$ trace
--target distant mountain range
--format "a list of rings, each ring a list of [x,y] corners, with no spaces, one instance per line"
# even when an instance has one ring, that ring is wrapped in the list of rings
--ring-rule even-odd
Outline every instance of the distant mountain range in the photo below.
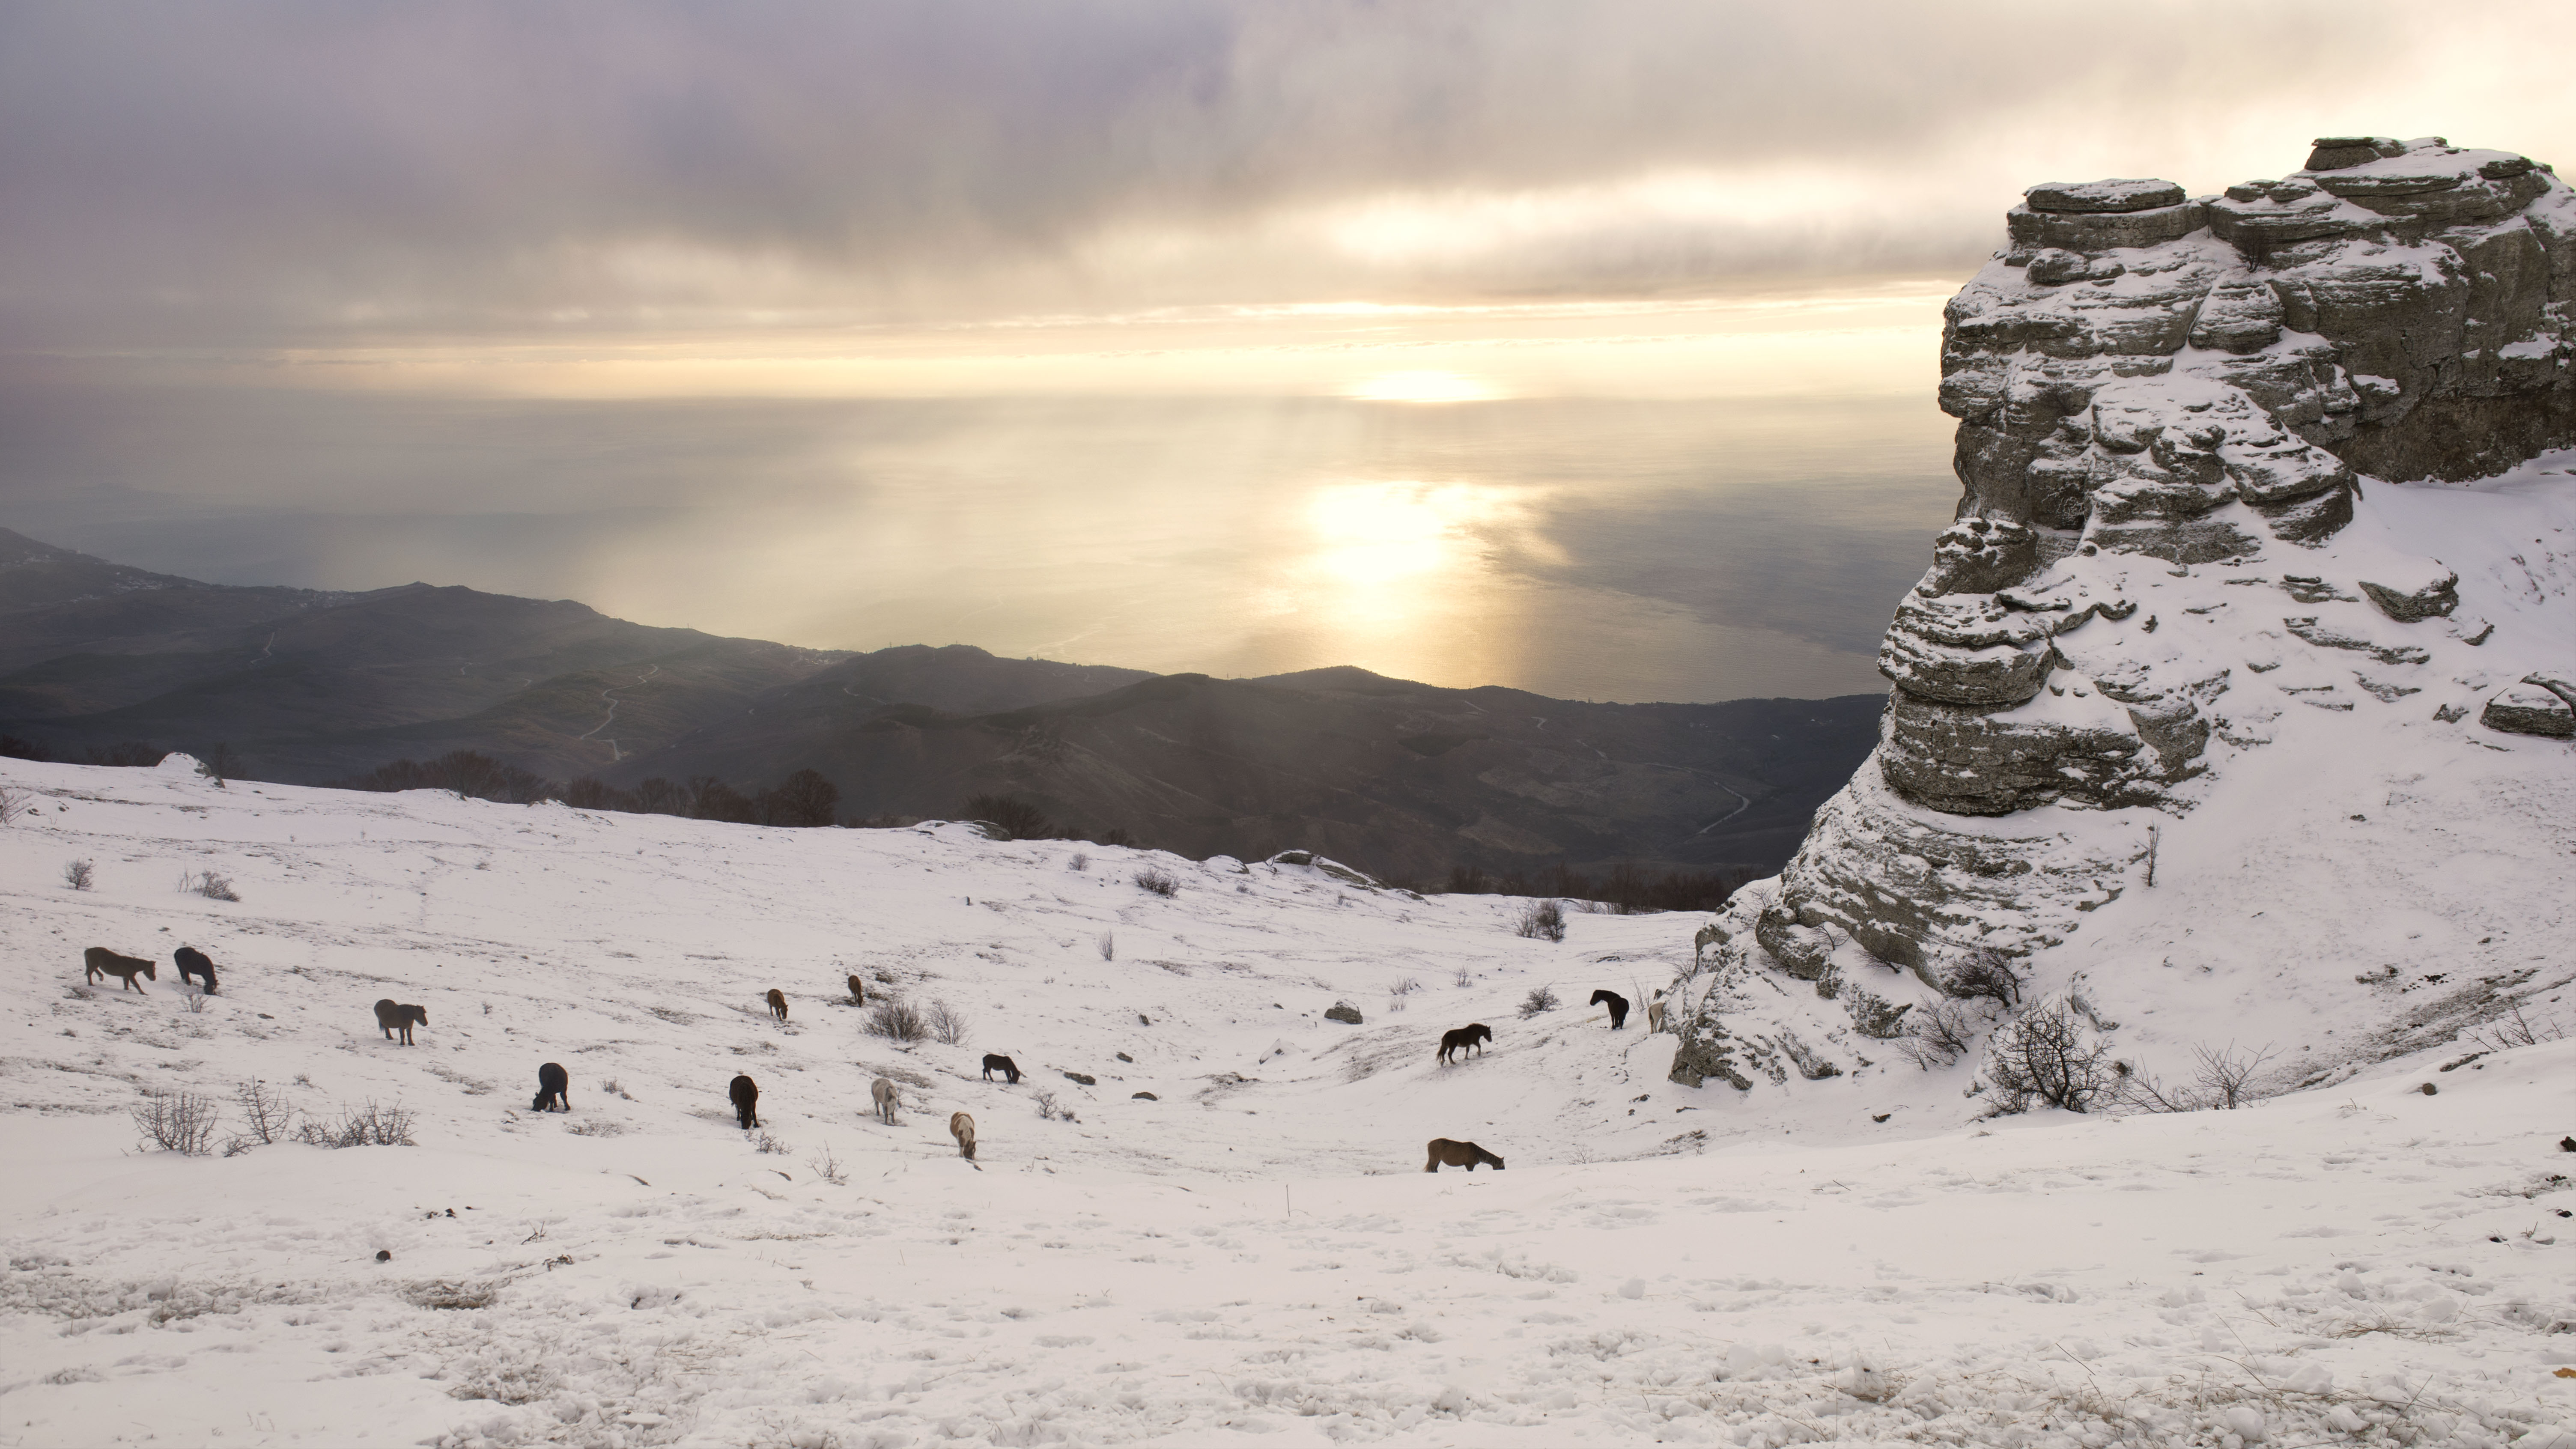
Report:
[[[1202,856],[1308,848],[1390,875],[1436,880],[1458,866],[1521,871],[1558,864],[1768,873],[1787,859],[1812,815],[1875,743],[1882,697],[1631,705],[1569,702],[1498,687],[1447,690],[1340,667],[1245,681],[996,657],[978,648],[906,646],[857,655],[632,624],[569,601],[532,600],[422,584],[354,593],[213,585],[109,563],[0,530],[0,732],[69,757],[129,740],[203,755],[224,743],[244,776],[310,784],[352,777],[394,760],[471,750],[559,781],[591,776],[617,786],[711,775],[750,789],[810,767],[837,785],[845,818],[954,815],[975,795],[1011,795],[1069,826]]]

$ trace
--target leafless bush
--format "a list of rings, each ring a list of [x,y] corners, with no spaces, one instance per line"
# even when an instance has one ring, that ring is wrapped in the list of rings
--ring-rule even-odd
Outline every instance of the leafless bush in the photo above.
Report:
[[[1566,932],[1565,918],[1560,902],[1552,898],[1532,903],[1525,907],[1515,919],[1512,928],[1515,935],[1525,938],[1563,942]]]
[[[2088,1037],[2070,1009],[2060,1002],[2027,1011],[1997,1031],[1986,1058],[1986,1077],[2001,1095],[2004,1111],[2023,1111],[2034,1102],[2081,1113],[2117,1086],[2116,1075],[2107,1063],[2107,1049],[2097,1040]]]
[[[1906,1019],[1914,1010],[1912,1004],[1898,1005],[1855,985],[1849,1009],[1856,1028],[1864,1035],[1875,1039],[1896,1040],[1906,1035]]]
[[[2527,1019],[2518,1000],[2509,1004],[2509,1017],[2492,1022],[2485,1028],[2471,1036],[2472,1040],[2492,1051],[2537,1045],[2542,1042],[2564,1039],[2567,1030],[2554,1018],[2545,1018],[2536,1024]]]
[[[1068,867],[1071,871],[1080,872],[1088,871],[1089,858],[1086,852],[1077,851],[1069,858]]]
[[[1453,985],[1459,989],[1470,989],[1474,983],[1473,976],[1469,968],[1463,965],[1457,969],[1453,979]]]
[[[847,1180],[846,1171],[831,1151],[827,1141],[823,1149],[808,1161],[809,1168],[824,1181],[837,1185],[844,1185]]]
[[[1964,1002],[1945,1000],[1911,1014],[1910,1032],[1898,1040],[1898,1049],[1925,1071],[1946,1067],[1970,1051],[1984,1023],[1979,1009]]]
[[[192,982],[181,982],[181,999],[185,1010],[191,1014],[202,1014],[205,1008],[206,994],[202,987]]]
[[[295,1140],[311,1145],[333,1148],[346,1148],[373,1145],[416,1146],[412,1136],[413,1113],[398,1104],[383,1108],[370,1099],[362,1109],[343,1108],[338,1122],[326,1122],[308,1116],[296,1129]]]
[[[147,1092],[145,1101],[132,1107],[129,1112],[142,1138],[143,1147],[192,1155],[206,1155],[211,1149],[220,1116],[215,1098],[187,1092],[153,1092]]]
[[[774,1155],[789,1155],[793,1147],[764,1129],[753,1142],[756,1153]]]
[[[970,1034],[970,1024],[965,1014],[944,1000],[934,1000],[927,1013],[927,1024],[930,1034],[943,1044],[954,1047],[964,1047]]]
[[[1966,953],[1947,975],[1943,988],[1952,996],[1970,999],[1990,999],[2006,1009],[2018,1005],[2021,998],[2021,980],[2012,968],[2011,958],[1999,951],[1989,948],[1979,948]]]
[[[1557,1008],[1561,1004],[1549,986],[1541,985],[1531,989],[1518,1008],[1520,1018],[1527,1019]]]
[[[94,884],[94,867],[92,861],[85,859],[76,859],[66,863],[63,870],[63,879],[68,887],[77,891],[90,891]]]
[[[930,1035],[931,1028],[922,1011],[903,999],[881,996],[869,1009],[863,1028],[868,1032],[891,1041],[906,1043],[917,1042]]]
[[[1133,880],[1138,887],[1158,897],[1169,898],[1177,894],[1178,881],[1168,873],[1158,868],[1149,867],[1135,872]]]
[[[13,823],[31,808],[31,798],[27,792],[12,787],[0,787],[0,826]]]
[[[1115,945],[1113,932],[1104,929],[1097,938],[1097,949],[1102,961],[1115,961]]]
[[[257,1079],[251,1079],[235,1087],[234,1098],[250,1131],[245,1135],[263,1145],[274,1144],[288,1135],[296,1109],[282,1093]]]
[[[193,893],[209,899],[237,903],[240,899],[227,877],[211,871],[195,873],[183,873],[178,889],[183,893]]]
[[[1060,1106],[1054,1092],[1041,1090],[1035,1093],[1033,1099],[1042,1120],[1060,1120],[1070,1123],[1078,1121],[1076,1114],[1068,1107]]]
[[[2204,1045],[2193,1047],[2194,1068],[2190,1084],[2171,1087],[2151,1075],[2131,1068],[2126,1062],[2115,1063],[2115,1097],[2122,1102],[2151,1112],[2186,1112],[2217,1109],[2234,1110],[2265,1095],[2256,1084],[2259,1070],[2278,1053],[2278,1048],[2268,1045],[2259,1051],[2239,1049],[2233,1041],[2222,1049]]]
[[[1390,989],[1389,1011],[1401,1011],[1405,1009],[1407,996],[1421,991],[1422,985],[1418,978],[1407,977],[1394,984]]]

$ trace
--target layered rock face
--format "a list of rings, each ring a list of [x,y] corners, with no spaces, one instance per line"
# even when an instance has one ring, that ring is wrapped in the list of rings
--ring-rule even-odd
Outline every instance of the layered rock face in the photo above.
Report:
[[[2576,439],[2576,192],[2529,158],[2426,139],[2321,138],[2300,171],[2194,199],[2168,181],[2120,180],[2034,186],[2006,218],[2010,242],[1947,306],[1939,403],[1958,421],[1955,467],[1965,493],[1925,577],[1897,609],[1879,659],[1893,687],[1876,755],[1825,809],[1793,864],[1720,920],[1719,974],[1775,970],[1824,985],[1855,961],[1907,967],[1933,990],[1966,952],[2021,954],[2059,941],[2142,867],[2159,820],[2188,809],[2215,737],[2260,744],[2264,705],[2221,706],[2243,671],[2270,676],[2271,696],[2342,711],[2426,692],[2434,659],[2488,646],[2489,626],[2459,615],[2456,573],[2366,530],[2344,536],[2369,480],[2477,480]],[[2563,737],[2576,692],[2532,658],[2533,675],[2487,694],[2479,717],[2488,728]],[[1745,1078],[1722,1019],[1735,998],[1714,988],[1685,1023],[1675,1079]]]

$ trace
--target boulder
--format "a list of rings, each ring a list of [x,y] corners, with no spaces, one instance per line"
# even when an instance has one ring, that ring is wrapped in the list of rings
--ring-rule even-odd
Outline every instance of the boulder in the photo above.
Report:
[[[2576,738],[2576,707],[2556,693],[2533,684],[2515,684],[2498,691],[2488,699],[2480,714],[2480,723],[2496,731],[2560,739]]]
[[[2179,205],[2187,199],[2181,185],[2160,179],[2107,179],[2081,183],[2046,182],[2026,189],[2024,194],[2030,210],[2043,213],[2128,213]]]
[[[1328,1009],[1324,1014],[1326,1019],[1353,1025],[1360,1025],[1363,1019],[1360,1011],[1346,1001],[1337,1001],[1334,1006]]]
[[[2391,584],[2362,580],[2359,585],[2363,593],[2387,616],[2400,622],[2413,622],[2432,617],[2449,615],[2458,607],[2457,574],[2434,564],[2432,568],[2439,571],[2438,575]]]
[[[1919,594],[1934,596],[1957,593],[1989,593],[2018,581],[2028,574],[2035,560],[2035,537],[2027,526],[2002,519],[1973,517],[1952,524],[1936,538],[1934,566],[1916,587]]]

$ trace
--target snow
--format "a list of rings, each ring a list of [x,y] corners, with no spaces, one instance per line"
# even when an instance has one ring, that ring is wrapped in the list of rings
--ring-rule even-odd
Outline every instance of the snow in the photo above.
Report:
[[[993,1443],[1544,1445],[1629,1442],[2310,1443],[2376,1425],[2426,1443],[2546,1445],[2576,1432],[2576,1310],[2568,1041],[2479,1055],[2456,1043],[2233,1113],[1980,1120],[1959,1076],[1870,1061],[1825,1080],[1688,1090],[1665,1081],[1674,1039],[1637,1030],[1644,1001],[1690,963],[1698,917],[1574,915],[1563,945],[1511,935],[1517,900],[1406,897],[1308,866],[1202,862],[1067,842],[993,843],[971,826],[801,831],[205,780],[180,759],[148,772],[0,761],[34,808],[0,830],[0,1141],[14,1170],[0,1179],[0,1434],[16,1442],[908,1445]],[[311,1112],[400,1103],[419,1145],[333,1150],[284,1142],[206,1158],[139,1150],[127,1113],[146,1088],[225,1095],[255,1076]],[[965,1046],[883,1042],[838,998],[847,973],[920,1004],[945,999],[973,1024]],[[2118,940],[2141,951],[2219,889],[2168,829],[2164,889],[2127,893]],[[2277,840],[2284,877],[2224,888],[2327,890],[2348,842]],[[1574,1005],[1524,1021],[1515,1003],[1543,983],[1571,1003],[1606,985],[1640,1004],[1627,1032]],[[87,945],[161,961],[141,995],[81,984]],[[2259,978],[2232,965],[2215,1007],[2174,986],[2138,1007],[2256,1012]],[[1473,1138],[1509,1170],[1421,1174],[1429,1137]],[[222,994],[192,1001],[167,962],[187,941],[220,963]],[[739,1070],[758,1078],[768,1151],[734,1124],[724,1085]],[[414,1048],[385,1040],[368,1009],[381,996],[428,1008]],[[1490,1052],[1439,1068],[1438,1032],[1474,1019],[1496,1028]],[[570,1068],[573,1111],[528,1112],[542,1061]],[[882,1073],[903,1084],[898,1123],[873,1121],[867,1084]],[[980,1160],[961,1160],[944,1129],[952,1110],[976,1115]],[[2268,836],[2259,804],[2188,825]],[[233,905],[172,889],[206,869],[232,878]],[[1022,1083],[981,1080],[984,1051],[1013,1055]],[[2469,929],[2433,903],[2418,912],[2426,935]],[[1133,884],[1148,865],[1180,880],[1169,900]],[[94,891],[59,883],[71,858],[95,861]],[[1358,1028],[1322,1020],[1338,998],[1367,1013]]]

